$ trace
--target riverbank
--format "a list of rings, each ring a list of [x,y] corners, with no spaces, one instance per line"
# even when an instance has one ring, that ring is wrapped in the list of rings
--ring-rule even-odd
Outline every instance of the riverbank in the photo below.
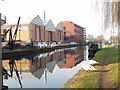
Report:
[[[119,78],[118,75],[118,70],[120,70],[120,68],[118,68],[118,64],[120,64],[118,61],[119,57],[120,58],[118,53],[118,49],[114,46],[112,45],[113,46],[108,45],[110,46],[107,46],[104,48],[98,51],[95,55],[94,59],[98,62],[99,62],[99,65],[95,65],[94,67],[98,70],[94,71],[88,72],[81,70],[75,75],[66,83],[60,88],[118,88],[119,86],[118,81],[119,83],[118,78]]]
[[[5,59],[3,60],[8,59],[14,58],[14,60],[17,56],[17,58],[20,57],[31,55],[35,54],[33,55],[35,55],[39,53],[43,53],[53,51],[57,49],[60,49],[74,47],[79,45],[73,44],[69,44],[71,45],[62,45],[53,47],[43,48],[35,48],[25,47],[27,48],[23,47],[22,47],[18,49],[10,51],[8,50],[3,50],[2,53],[2,59]]]

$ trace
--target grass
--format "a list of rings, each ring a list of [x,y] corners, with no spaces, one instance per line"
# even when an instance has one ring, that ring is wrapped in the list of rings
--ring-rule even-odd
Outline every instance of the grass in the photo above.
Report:
[[[115,64],[111,64],[107,65],[107,69],[111,71],[108,72],[111,84],[111,88],[117,88],[118,86],[118,63],[113,63]]]
[[[109,63],[108,61],[109,64],[114,63],[118,63],[118,51],[115,46],[108,48],[109,55],[108,60],[109,58]]]
[[[118,63],[118,55],[118,51],[116,47],[112,45],[107,45],[106,47],[100,50],[96,53],[94,58],[96,58],[94,59],[100,63],[100,65],[95,66],[95,68],[97,68],[99,70],[101,66],[100,67],[102,61],[103,62],[105,61],[103,60],[108,60],[106,67],[107,70],[110,70],[108,73],[109,78],[111,86],[110,88],[118,88],[119,84],[118,86],[118,74],[120,71],[118,71],[118,64],[120,65],[120,63]],[[86,72],[85,74],[79,77],[76,81],[71,87],[72,88],[99,88],[101,73],[102,72]]]
[[[117,48],[115,46],[111,45],[109,46],[107,45],[106,47],[99,51],[98,52],[97,54],[96,52],[95,59],[99,62],[101,62],[103,58],[103,60],[108,60],[108,63],[106,67],[107,70],[110,70],[108,73],[109,78],[111,85],[110,89],[111,88],[117,88],[118,86],[118,63],[119,65],[118,60],[118,56],[119,58],[118,54],[119,56]]]
[[[86,74],[79,77],[75,84],[73,84],[71,88],[99,88],[100,72],[88,72],[90,73],[86,73]]]
[[[112,47],[104,48],[96,53],[95,56],[95,60],[98,60],[96,61],[101,62],[103,60],[109,59],[108,60],[108,64],[115,63],[119,62],[118,61],[118,51],[115,46],[110,46]],[[107,57],[107,55],[108,55],[108,56]]]

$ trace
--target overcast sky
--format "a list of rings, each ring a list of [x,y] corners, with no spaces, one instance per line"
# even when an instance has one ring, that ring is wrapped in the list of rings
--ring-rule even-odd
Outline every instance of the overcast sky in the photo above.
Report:
[[[41,19],[43,19],[44,15],[44,9],[46,12],[46,21],[50,20],[50,18],[53,22],[55,26],[61,21],[71,21],[81,26],[86,28],[87,32],[87,34],[99,35],[101,34],[100,29],[100,22],[101,22],[99,18],[94,12],[92,9],[91,0],[6,0],[4,1],[0,1],[0,11],[2,11],[7,17],[7,22],[10,18],[12,20],[12,18],[21,16],[21,18],[28,15],[30,16],[35,15],[40,15]],[[17,19],[16,21],[13,19],[13,22],[15,22],[17,23]]]

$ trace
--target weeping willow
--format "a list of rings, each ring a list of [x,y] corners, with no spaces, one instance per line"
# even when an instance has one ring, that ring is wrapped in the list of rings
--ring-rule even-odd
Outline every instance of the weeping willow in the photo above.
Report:
[[[116,25],[118,25],[119,19],[118,17],[120,16],[119,8],[120,2],[119,3],[120,0],[93,0],[96,2],[94,4],[97,11],[98,12],[102,12],[102,16],[101,16],[103,20],[104,25],[103,23],[104,27],[104,28],[108,28],[109,26],[113,26],[112,27]]]
[[[102,16],[101,16],[103,21],[103,25],[105,29],[111,26],[111,27],[115,27],[113,26],[118,25],[120,14],[119,8],[120,4],[120,1],[119,3],[120,0],[92,0],[95,2],[94,4],[97,11],[98,12],[102,12]],[[101,9],[100,7],[101,5]]]
[[[118,38],[120,41],[120,35],[119,37],[120,33],[120,29],[119,31],[120,23],[120,0],[92,0],[94,3],[93,4],[96,12],[99,13],[101,12],[102,24],[102,28],[103,26],[104,31],[109,30],[112,34],[112,32],[115,33],[113,32],[118,32]],[[112,35],[111,36],[112,38]]]

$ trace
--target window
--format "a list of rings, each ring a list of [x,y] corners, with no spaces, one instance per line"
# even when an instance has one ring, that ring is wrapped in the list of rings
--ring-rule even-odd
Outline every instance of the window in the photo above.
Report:
[[[66,27],[62,27],[64,31],[65,29],[66,31]]]
[[[75,33],[75,35],[81,35],[79,33]]]

